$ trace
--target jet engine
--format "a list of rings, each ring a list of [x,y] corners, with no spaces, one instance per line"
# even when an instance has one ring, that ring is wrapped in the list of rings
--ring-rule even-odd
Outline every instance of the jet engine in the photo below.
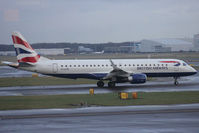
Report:
[[[132,84],[134,84],[145,83],[147,79],[147,76],[144,74],[134,74],[128,77],[128,81]]]

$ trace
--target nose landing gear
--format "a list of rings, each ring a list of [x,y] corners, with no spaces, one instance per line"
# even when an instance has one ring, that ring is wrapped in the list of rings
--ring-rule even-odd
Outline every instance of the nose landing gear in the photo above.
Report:
[[[174,77],[174,85],[177,85],[175,86],[179,85],[179,83],[177,79],[178,79],[178,77]]]

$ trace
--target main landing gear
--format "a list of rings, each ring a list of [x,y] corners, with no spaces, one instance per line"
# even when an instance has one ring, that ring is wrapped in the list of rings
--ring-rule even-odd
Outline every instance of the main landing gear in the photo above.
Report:
[[[176,85],[176,87],[179,83],[177,79],[178,79],[178,77],[174,77],[174,85]]]
[[[97,86],[100,87],[104,87],[104,82],[101,80],[97,82]]]
[[[115,82],[111,81],[109,82],[108,83],[108,87],[112,88],[115,87]]]
[[[115,87],[115,82],[111,81],[109,82],[108,83],[108,87],[111,88]],[[97,86],[100,87],[104,87],[104,82],[101,80],[97,82]]]

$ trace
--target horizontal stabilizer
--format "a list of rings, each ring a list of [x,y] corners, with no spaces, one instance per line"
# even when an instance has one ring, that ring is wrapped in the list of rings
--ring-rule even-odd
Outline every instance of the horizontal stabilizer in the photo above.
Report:
[[[19,67],[19,63],[15,63],[6,61],[2,61],[1,63],[7,65],[11,67],[18,68]]]
[[[14,68],[25,67],[30,67],[34,65],[27,63],[23,62],[19,63],[15,63],[6,61],[2,61],[1,63],[9,66]]]

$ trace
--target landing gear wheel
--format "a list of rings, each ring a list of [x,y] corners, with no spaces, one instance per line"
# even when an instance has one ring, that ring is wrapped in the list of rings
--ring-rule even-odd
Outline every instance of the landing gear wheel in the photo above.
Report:
[[[115,87],[115,82],[108,82],[108,87],[112,88]]]
[[[98,81],[97,84],[98,87],[104,87],[104,82],[102,81]]]
[[[177,85],[175,86],[179,85],[179,83],[177,79],[178,79],[178,77],[174,77],[174,85]]]
[[[174,85],[178,86],[177,85],[180,83],[178,81],[174,81]]]

